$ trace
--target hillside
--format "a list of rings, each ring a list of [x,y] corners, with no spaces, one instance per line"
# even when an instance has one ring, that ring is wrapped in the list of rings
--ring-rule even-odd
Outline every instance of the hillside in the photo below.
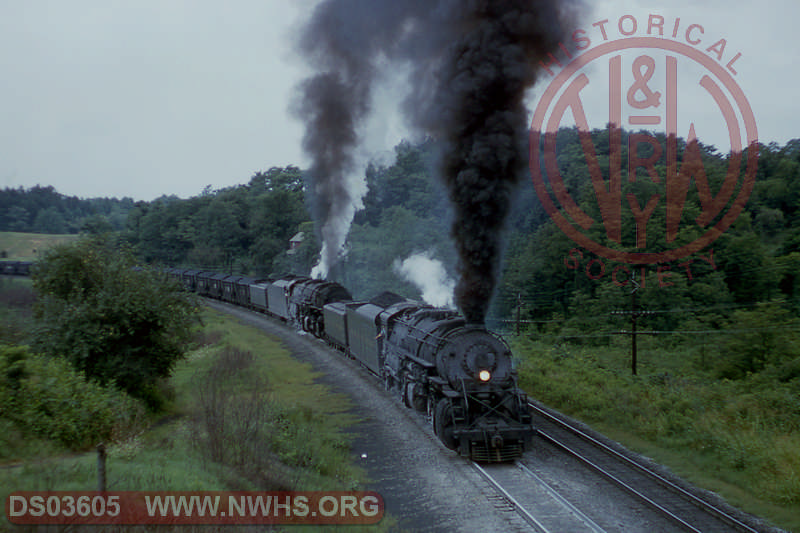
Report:
[[[74,241],[79,235],[59,234],[52,235],[48,234],[8,232],[0,232],[0,258],[8,260],[23,260],[28,261],[35,260],[40,253],[54,245]]]

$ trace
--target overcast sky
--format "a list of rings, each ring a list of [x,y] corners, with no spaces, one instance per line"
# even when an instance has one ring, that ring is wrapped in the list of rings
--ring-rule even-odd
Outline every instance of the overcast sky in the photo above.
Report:
[[[86,197],[111,196],[150,200],[165,193],[186,197],[199,194],[206,184],[218,188],[247,182],[254,172],[276,166],[308,164],[299,146],[303,127],[289,113],[293,87],[308,73],[291,50],[292,38],[316,2],[280,0],[0,0],[0,187],[51,185],[64,194]],[[601,0],[584,12],[582,26],[591,32],[593,22],[607,18],[612,29],[621,15],[632,14],[644,25],[649,13],[663,15],[668,29],[679,16],[682,30],[692,23],[704,26],[702,50],[723,37],[727,42],[725,57],[742,54],[735,64],[737,82],[742,88],[756,116],[760,141],[782,143],[800,136],[797,68],[791,64],[800,54],[797,26],[800,4],[794,0],[732,0],[641,2],[633,0]],[[397,92],[383,91],[368,131],[369,151],[390,150],[403,133],[401,119],[392,113]],[[537,87],[530,102],[532,108],[541,89]]]

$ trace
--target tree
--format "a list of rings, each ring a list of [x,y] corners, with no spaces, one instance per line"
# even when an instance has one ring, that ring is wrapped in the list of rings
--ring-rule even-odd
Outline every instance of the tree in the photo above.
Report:
[[[284,190],[294,192],[300,192],[303,188],[303,178],[302,173],[298,167],[290,165],[284,168],[276,167],[271,168],[266,172],[257,172],[252,176],[248,186],[256,195],[266,192],[278,190]]]
[[[37,263],[32,276],[38,299],[34,311],[41,324],[34,337],[34,346],[45,354],[65,357],[78,369],[103,384],[112,382],[132,395],[144,399],[152,407],[158,406],[157,380],[169,375],[175,363],[181,358],[197,316],[197,305],[192,296],[181,291],[178,285],[159,272],[137,267],[131,253],[122,250],[108,237],[85,237],[75,243],[53,248]]]
[[[12,231],[46,233],[78,233],[86,220],[94,216],[105,217],[112,225],[112,229],[119,230],[124,228],[126,215],[135,206],[132,199],[101,198],[83,199],[65,196],[59,193],[51,186],[45,187],[38,185],[28,189],[21,188],[16,189],[6,188],[0,190],[0,231]]]
[[[63,216],[56,207],[52,206],[39,211],[35,218],[33,225],[33,230],[38,233],[51,234],[61,234],[66,233],[67,226],[66,221]]]
[[[112,232],[114,229],[107,217],[100,215],[92,215],[84,220],[80,228],[82,232],[94,235],[100,235],[106,233]]]
[[[760,372],[769,366],[778,367],[800,357],[800,350],[798,346],[797,321],[778,299],[766,302],[761,302],[752,310],[738,310],[732,315],[731,328],[735,333],[725,343],[721,352],[723,358],[719,370],[720,377],[732,379],[742,379],[750,373]]]
[[[6,216],[8,223],[8,231],[23,232],[29,231],[30,227],[30,220],[31,216],[28,210],[23,207],[17,206],[15,205],[8,209]]]

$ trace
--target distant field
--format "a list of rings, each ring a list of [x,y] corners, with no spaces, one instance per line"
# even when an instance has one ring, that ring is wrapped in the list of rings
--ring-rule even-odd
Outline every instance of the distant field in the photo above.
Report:
[[[11,260],[35,260],[41,252],[55,245],[72,241],[79,236],[74,234],[55,235],[11,232],[0,232],[0,258]]]

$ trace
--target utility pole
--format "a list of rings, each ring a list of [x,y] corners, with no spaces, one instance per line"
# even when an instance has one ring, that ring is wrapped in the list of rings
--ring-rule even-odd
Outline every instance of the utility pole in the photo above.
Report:
[[[523,305],[521,292],[518,295],[518,301],[516,316],[516,335],[519,337],[520,333],[521,309]]]
[[[107,458],[106,449],[104,443],[99,443],[96,448],[97,449],[98,459],[97,463],[98,467],[98,492],[106,492],[106,456]]]
[[[631,279],[634,286],[631,295],[632,300],[631,307],[632,305],[631,312],[632,328],[631,361],[632,375],[637,375],[637,330],[636,332],[638,314],[636,298],[636,294],[639,288],[639,286],[635,279]]]
[[[637,331],[637,321],[640,316],[651,314],[649,311],[639,309],[637,302],[637,292],[640,286],[634,277],[630,279],[633,286],[631,293],[631,311],[622,311],[612,312],[612,314],[626,315],[630,315],[632,327],[630,332],[631,338],[631,367],[632,375],[637,375],[637,337],[639,333]],[[625,331],[618,332],[624,334],[629,333]]]

